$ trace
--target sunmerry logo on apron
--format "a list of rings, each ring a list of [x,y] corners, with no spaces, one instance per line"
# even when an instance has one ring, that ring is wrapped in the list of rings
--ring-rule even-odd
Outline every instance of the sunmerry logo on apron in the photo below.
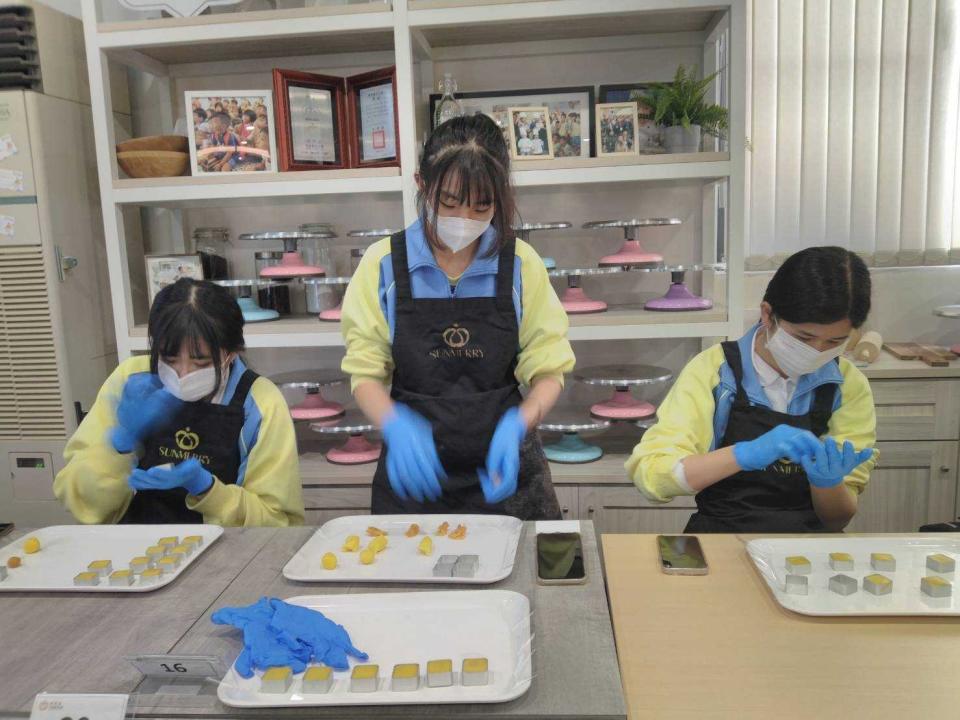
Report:
[[[194,432],[188,427],[176,431],[174,438],[178,448],[176,449],[161,445],[158,449],[161,456],[168,459],[185,460],[191,458],[199,460],[202,464],[206,466],[210,464],[211,459],[209,455],[199,454],[191,452],[200,445],[200,439],[198,434]]]
[[[439,347],[429,351],[429,356],[436,360],[453,359],[484,359],[484,352],[482,348],[475,348],[466,347],[470,344],[471,335],[468,329],[455,323],[443,331],[441,335],[446,347]]]

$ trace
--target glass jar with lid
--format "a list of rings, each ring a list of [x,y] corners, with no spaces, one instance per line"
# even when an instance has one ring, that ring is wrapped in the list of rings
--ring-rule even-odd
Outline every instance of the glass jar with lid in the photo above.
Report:
[[[193,230],[189,252],[200,254],[205,278],[209,280],[223,280],[229,278],[229,269],[226,246],[230,241],[230,233],[227,227],[198,227]]]
[[[328,274],[334,274],[332,257],[330,248],[331,242],[339,237],[330,223],[315,222],[300,224],[299,231],[305,235],[299,242],[300,251],[306,263],[310,265],[317,265],[327,269]]]

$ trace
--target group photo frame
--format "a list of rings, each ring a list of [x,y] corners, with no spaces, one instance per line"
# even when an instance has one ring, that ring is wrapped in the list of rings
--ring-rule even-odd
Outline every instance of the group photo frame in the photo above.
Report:
[[[277,172],[277,153],[272,90],[205,90],[207,91],[185,91],[184,98],[192,175],[199,176],[230,172]]]

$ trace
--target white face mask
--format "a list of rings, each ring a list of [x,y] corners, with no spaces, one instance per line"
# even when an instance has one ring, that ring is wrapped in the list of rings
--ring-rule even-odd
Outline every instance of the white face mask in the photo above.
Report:
[[[811,373],[842,354],[845,348],[846,343],[841,343],[835,348],[821,352],[804,342],[792,336],[781,327],[777,328],[771,336],[767,329],[767,348],[782,371],[789,377],[795,380],[801,376]]]
[[[158,375],[163,385],[172,395],[185,402],[194,402],[213,394],[216,387],[216,371],[213,365],[190,373],[182,377],[178,376],[177,371],[160,359],[158,365]]]
[[[452,252],[457,253],[464,249],[485,232],[490,225],[490,221],[482,221],[464,218],[437,216],[436,221],[436,231],[439,238]]]

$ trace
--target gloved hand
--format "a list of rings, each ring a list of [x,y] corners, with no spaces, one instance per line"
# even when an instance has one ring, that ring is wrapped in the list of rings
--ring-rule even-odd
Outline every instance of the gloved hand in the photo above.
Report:
[[[405,501],[410,497],[421,503],[426,499],[434,502],[443,494],[439,481],[447,477],[438,456],[430,423],[420,415],[404,404],[396,403],[392,412],[383,421],[382,433],[387,446],[386,465],[389,482],[395,494]]]
[[[271,629],[298,641],[309,648],[314,661],[323,663],[337,670],[345,670],[349,668],[348,655],[365,662],[369,656],[354,647],[346,630],[317,611],[305,607],[292,605],[278,599],[271,599],[270,604],[275,613],[270,623]]]
[[[786,458],[798,464],[802,455],[814,455],[821,444],[817,437],[810,432],[782,423],[754,440],[735,443],[733,452],[738,465],[745,471],[761,470],[782,458]]]
[[[267,623],[273,618],[274,611],[270,603],[270,598],[264,597],[257,602],[245,607],[225,607],[214,612],[211,617],[212,622],[219,625],[230,625],[242,630],[249,622],[256,621]]]
[[[213,484],[214,479],[210,472],[205,469],[197,459],[191,458],[169,468],[159,466],[153,467],[148,470],[134,469],[128,479],[129,486],[135,490],[167,490],[180,487],[185,488],[190,495],[198,496],[208,491]]]
[[[842,454],[835,441],[832,437],[828,437],[819,445],[814,454],[801,457],[800,463],[806,472],[809,482],[814,486],[820,488],[830,488],[838,485],[858,466],[872,457],[874,449],[868,448],[858,453],[850,441],[844,441]]]
[[[246,678],[252,677],[256,668],[263,670],[277,666],[289,666],[295,674],[304,671],[310,659],[310,650],[304,645],[297,642],[288,636],[276,633],[264,620],[251,620],[244,625],[243,630],[244,648],[235,662],[235,668],[240,676]]]
[[[127,379],[116,411],[117,425],[111,429],[109,434],[110,442],[118,453],[131,453],[136,445],[152,432],[173,421],[175,415],[183,403],[166,390],[157,376],[150,373],[136,373]]]
[[[514,407],[507,410],[501,417],[494,432],[486,458],[486,467],[477,470],[485,500],[489,504],[499,503],[516,493],[520,459],[520,447],[526,435],[527,430],[525,421],[518,407]]]

